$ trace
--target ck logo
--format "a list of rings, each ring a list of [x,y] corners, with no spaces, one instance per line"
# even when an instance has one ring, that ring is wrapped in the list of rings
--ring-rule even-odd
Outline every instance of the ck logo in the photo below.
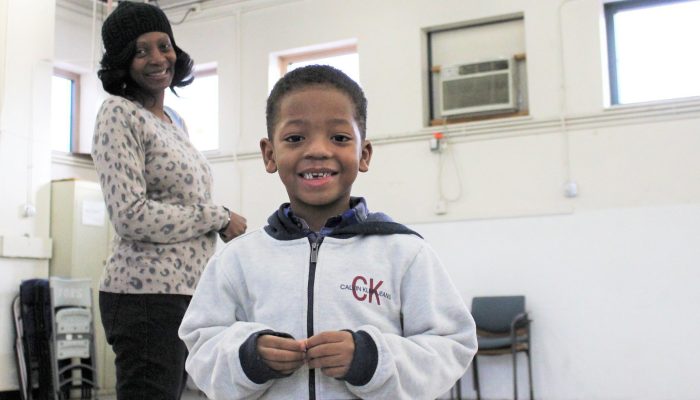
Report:
[[[377,305],[381,305],[380,298],[384,298],[391,301],[392,296],[391,294],[379,289],[385,281],[381,280],[376,281],[372,278],[369,278],[359,275],[353,279],[351,284],[341,283],[339,288],[342,290],[347,290],[351,291],[354,298],[359,301],[366,301],[371,304],[375,299]]]
[[[357,275],[353,280],[352,285],[353,291],[353,295],[358,301],[363,301],[369,297],[368,302],[372,304],[372,298],[375,297],[376,299],[377,305],[381,305],[380,300],[378,288],[379,289],[383,283],[382,279],[375,285],[374,279],[370,278],[369,285],[368,294],[364,293],[358,295],[358,289],[362,289],[356,284],[360,281],[364,284],[366,289],[367,283],[367,279],[361,275]]]

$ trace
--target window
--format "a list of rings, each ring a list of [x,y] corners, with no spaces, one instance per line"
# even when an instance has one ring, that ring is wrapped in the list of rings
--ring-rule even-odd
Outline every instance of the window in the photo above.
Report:
[[[51,112],[51,134],[52,150],[69,153],[78,151],[78,144],[79,134],[78,130],[79,118],[79,106],[80,78],[78,74],[66,70],[55,68],[52,79]]]
[[[359,56],[357,52],[357,47],[355,43],[343,43],[339,44],[334,44],[313,48],[301,49],[282,55],[278,55],[279,72],[279,76],[274,77],[274,81],[288,72],[294,69],[305,66],[315,64],[330,65],[342,71],[355,81],[359,83]]]
[[[219,149],[219,118],[218,75],[215,67],[196,67],[194,74],[195,79],[190,85],[176,89],[178,96],[174,95],[170,90],[166,90],[165,103],[179,114],[185,121],[192,144],[200,151],[210,151]]]
[[[700,53],[696,51],[698,37],[700,37],[700,0],[635,0],[605,4],[608,48],[608,61],[610,84],[610,96],[612,104],[623,104],[695,96],[700,95],[700,76],[697,72],[697,67],[700,63]]]
[[[528,106],[524,18],[520,15],[510,15],[426,29],[427,57],[427,67],[428,75],[425,95],[428,97],[427,122],[430,126],[452,123],[460,123],[483,119],[499,118],[528,115]]]

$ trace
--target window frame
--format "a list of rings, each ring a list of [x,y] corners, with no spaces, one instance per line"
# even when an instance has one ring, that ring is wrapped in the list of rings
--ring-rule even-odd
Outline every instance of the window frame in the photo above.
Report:
[[[525,22],[525,15],[521,13],[503,15],[482,19],[434,27],[424,28],[425,62],[426,69],[424,94],[425,98],[424,115],[426,126],[438,126],[485,120],[490,120],[525,116],[529,115],[530,106],[529,101],[529,90],[526,71],[527,65],[526,45],[524,35],[522,39],[523,43],[522,50],[512,53],[508,53],[514,62],[513,70],[519,77],[513,94],[516,98],[516,106],[514,110],[505,110],[490,112],[484,112],[468,113],[449,116],[440,115],[436,109],[439,102],[440,92],[439,75],[443,67],[440,63],[436,63],[435,49],[436,45],[436,36],[444,33],[461,31],[466,34],[471,29],[477,29],[485,27],[496,27],[501,24],[522,23],[524,30]],[[487,60],[500,58],[503,52],[499,51],[488,57]]]
[[[288,71],[288,68],[290,64],[312,60],[358,53],[357,44],[355,43],[348,43],[326,48],[295,52],[286,54],[282,54],[277,57],[278,63],[278,68],[280,73],[280,77],[285,75]]]
[[[616,34],[614,21],[615,15],[619,12],[653,7],[678,3],[692,2],[696,0],[626,0],[622,1],[612,1],[604,4],[604,13],[606,32],[607,56],[610,105],[615,106],[625,105],[630,103],[620,103],[619,98],[618,76],[617,63],[617,46],[615,40]]]
[[[71,117],[70,140],[70,150],[66,153],[73,154],[82,154],[79,152],[80,146],[80,74],[60,67],[53,67],[53,76],[63,78],[71,81]]]

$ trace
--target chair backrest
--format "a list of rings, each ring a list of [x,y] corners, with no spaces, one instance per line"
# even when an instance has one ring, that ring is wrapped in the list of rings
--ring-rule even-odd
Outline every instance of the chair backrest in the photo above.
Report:
[[[489,332],[498,333],[504,333],[509,332],[513,320],[518,314],[525,313],[525,296],[497,296],[475,297],[472,300],[472,315],[478,329],[482,329]]]
[[[66,278],[50,277],[50,286],[52,294],[52,307],[57,308],[69,306],[91,308],[92,304],[91,288],[92,284],[91,280],[87,278],[81,279],[72,279]]]

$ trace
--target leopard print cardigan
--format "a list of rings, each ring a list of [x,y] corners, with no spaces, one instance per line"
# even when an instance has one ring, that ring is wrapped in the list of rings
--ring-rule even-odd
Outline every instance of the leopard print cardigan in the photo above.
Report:
[[[211,198],[212,173],[206,159],[190,142],[184,128],[163,121],[137,103],[118,96],[110,96],[103,103],[98,113],[93,140],[92,155],[112,225],[116,233],[100,287],[101,291],[117,293],[163,293],[191,295],[208,260],[215,250],[217,231],[227,223],[228,211],[222,206],[213,205]]]

